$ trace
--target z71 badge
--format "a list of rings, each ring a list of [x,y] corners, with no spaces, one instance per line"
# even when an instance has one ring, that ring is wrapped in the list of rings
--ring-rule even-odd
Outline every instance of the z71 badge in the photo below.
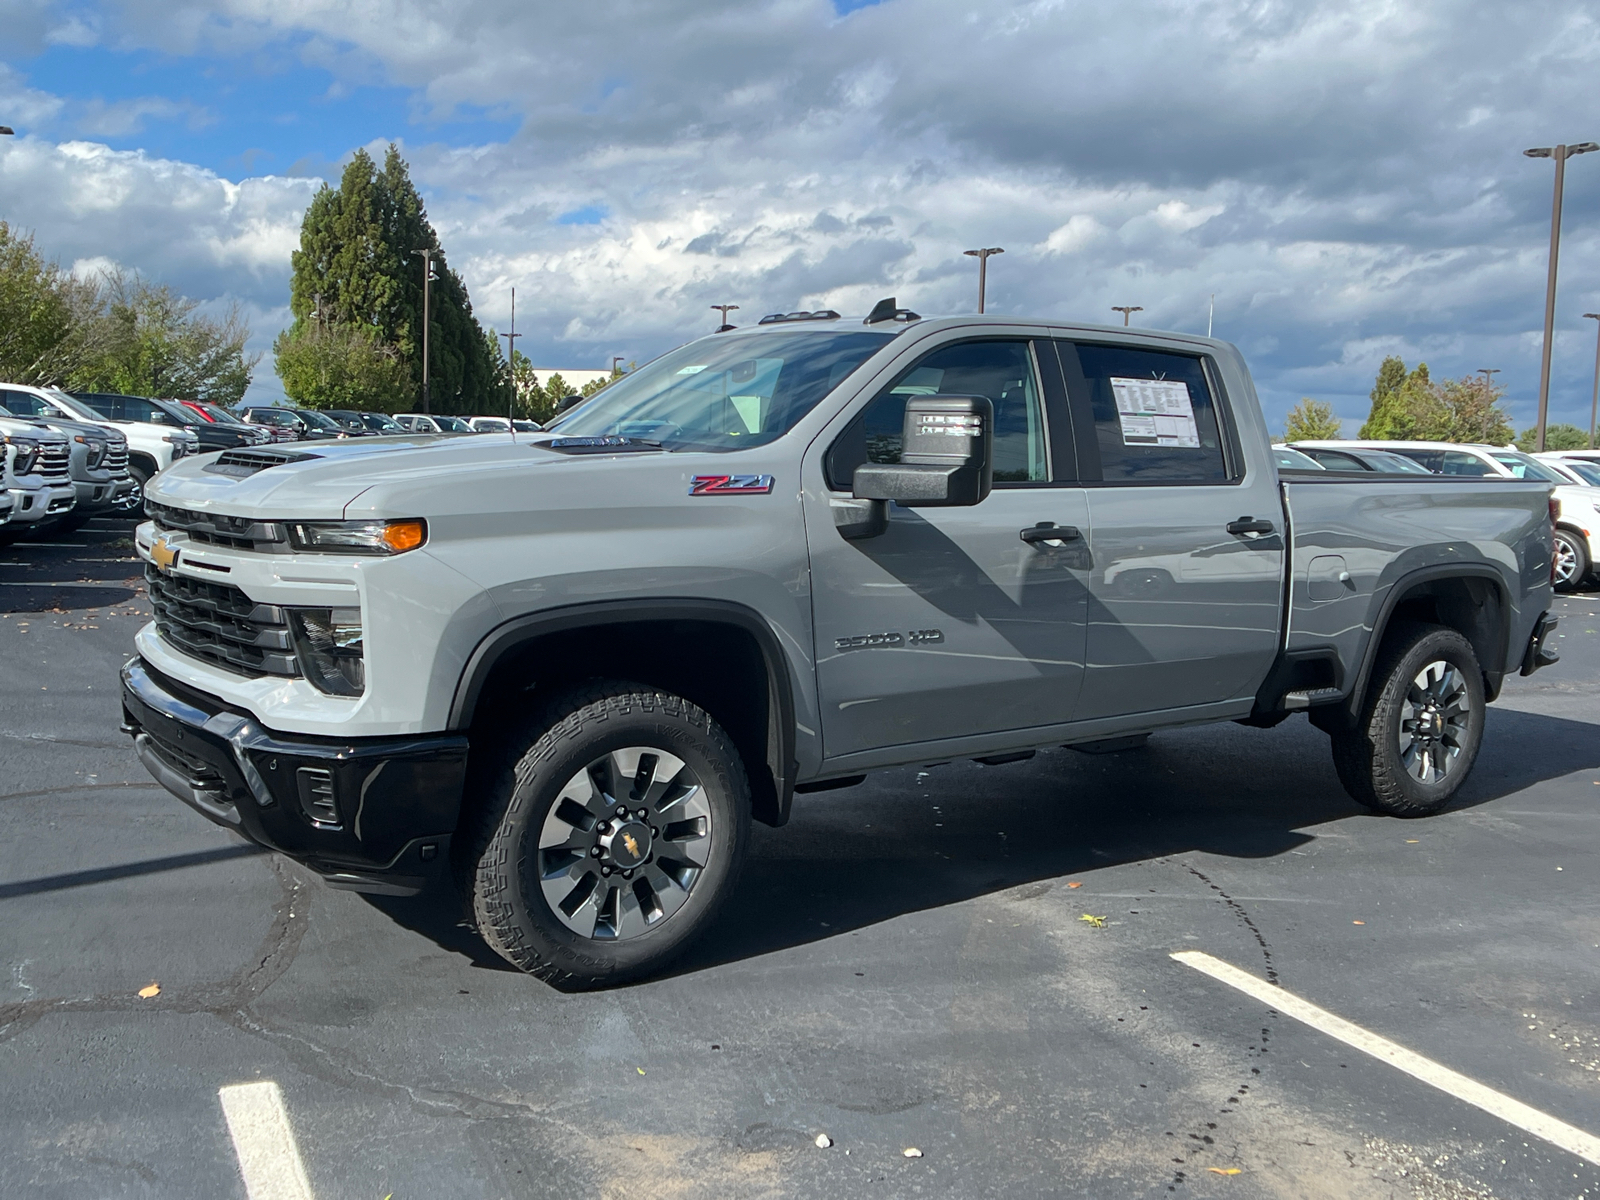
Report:
[[[707,495],[731,495],[770,494],[774,485],[774,475],[699,475],[692,477],[689,494],[694,496]]]

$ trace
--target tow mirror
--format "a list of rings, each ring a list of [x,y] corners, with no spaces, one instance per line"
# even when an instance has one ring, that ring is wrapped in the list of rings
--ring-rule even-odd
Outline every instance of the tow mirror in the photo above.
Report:
[[[853,499],[861,504],[839,506],[834,519],[841,535],[850,539],[878,536],[887,529],[888,501],[908,507],[942,507],[973,506],[985,500],[993,486],[993,408],[989,399],[979,396],[934,395],[910,397],[905,408],[900,462],[891,464],[868,463],[858,467],[853,478]]]

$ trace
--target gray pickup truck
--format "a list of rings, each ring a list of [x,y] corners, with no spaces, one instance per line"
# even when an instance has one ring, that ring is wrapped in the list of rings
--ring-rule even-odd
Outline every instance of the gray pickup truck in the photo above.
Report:
[[[138,539],[154,612],[123,672],[125,727],[150,773],[206,816],[313,868],[335,887],[412,894],[437,877],[460,886],[489,945],[519,967],[564,986],[602,985],[654,971],[709,923],[734,884],[753,820],[783,826],[795,794],[851,785],[876,769],[967,757],[998,764],[1049,746],[1130,749],[1157,730],[1227,720],[1268,727],[1301,710],[1329,736],[1341,780],[1361,804],[1403,817],[1439,810],[1469,774],[1503,678],[1550,663],[1552,522],[1548,485],[1514,480],[1278,470],[1246,365],[1231,344],[1196,337],[998,318],[921,319],[886,302],[864,322],[826,313],[791,313],[682,346],[612,385],[540,434],[369,438],[254,448],[180,462],[151,482]]]

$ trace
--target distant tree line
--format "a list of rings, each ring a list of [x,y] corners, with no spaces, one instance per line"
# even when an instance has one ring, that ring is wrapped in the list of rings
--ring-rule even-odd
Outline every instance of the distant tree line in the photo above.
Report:
[[[235,304],[228,307],[218,319],[198,312],[199,304],[170,289],[119,269],[80,279],[38,250],[33,240],[0,221],[0,380],[81,391],[105,391],[162,398],[200,400],[233,406],[245,395],[260,355],[245,353],[251,330]]]
[[[1370,394],[1371,405],[1368,417],[1358,431],[1358,438],[1377,440],[1418,440],[1505,445],[1512,441],[1512,424],[1503,403],[1504,389],[1482,373],[1439,382],[1432,379],[1426,362],[1409,370],[1399,355],[1384,358]],[[1329,403],[1304,397],[1289,413],[1285,434],[1288,441],[1326,440],[1340,437],[1342,424]],[[1559,429],[1570,429],[1587,444],[1586,436],[1570,426],[1554,426],[1547,433],[1547,445],[1564,449],[1548,439]],[[1532,439],[1531,430],[1523,438]]]

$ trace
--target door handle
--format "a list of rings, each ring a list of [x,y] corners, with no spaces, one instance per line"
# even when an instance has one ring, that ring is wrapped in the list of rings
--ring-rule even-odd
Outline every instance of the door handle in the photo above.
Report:
[[[1082,535],[1078,528],[1070,526],[1057,526],[1046,522],[1032,527],[1025,528],[1019,531],[1020,538],[1024,543],[1033,544],[1044,542],[1063,542],[1081,540]]]
[[[1229,523],[1226,527],[1227,532],[1234,535],[1253,534],[1270,534],[1274,532],[1275,528],[1273,521],[1246,516]]]

